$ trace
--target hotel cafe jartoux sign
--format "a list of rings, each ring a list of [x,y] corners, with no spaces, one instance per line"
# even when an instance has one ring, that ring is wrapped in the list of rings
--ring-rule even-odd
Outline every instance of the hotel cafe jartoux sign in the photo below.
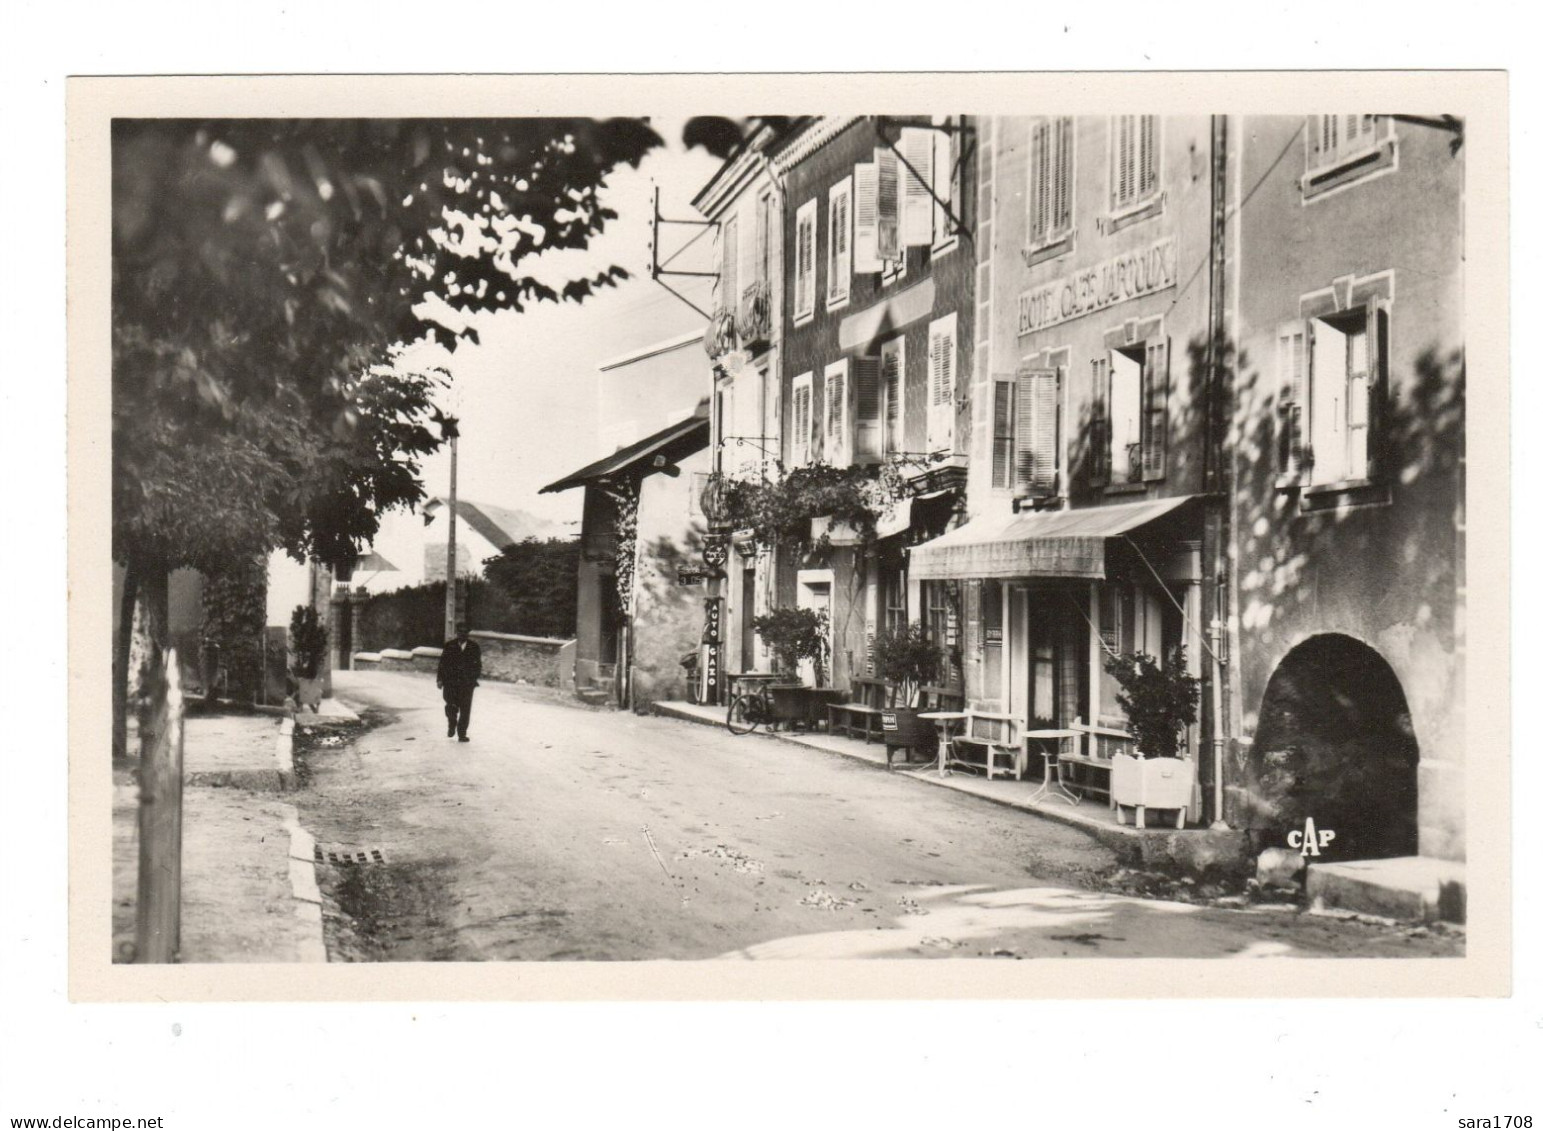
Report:
[[[1019,297],[1018,334],[1025,335],[1175,286],[1177,271],[1176,239],[1170,236],[1146,247],[1119,255],[1022,293]]]

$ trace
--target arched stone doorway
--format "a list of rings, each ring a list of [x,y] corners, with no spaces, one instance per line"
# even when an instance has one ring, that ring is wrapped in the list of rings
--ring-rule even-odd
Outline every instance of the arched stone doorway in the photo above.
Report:
[[[1289,652],[1272,675],[1264,694],[1256,735],[1245,773],[1252,812],[1249,822],[1273,844],[1283,844],[1286,833],[1311,817],[1318,830],[1332,829],[1336,836],[1328,855],[1335,861],[1417,855],[1417,745],[1404,691],[1390,666],[1375,650],[1350,636],[1329,634],[1312,637]]]

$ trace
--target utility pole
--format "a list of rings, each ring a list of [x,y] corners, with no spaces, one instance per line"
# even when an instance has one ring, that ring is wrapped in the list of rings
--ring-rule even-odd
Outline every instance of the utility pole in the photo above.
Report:
[[[456,546],[457,540],[457,500],[458,420],[453,417],[446,417],[443,426],[445,435],[449,438],[451,455],[450,470],[448,542],[446,563],[445,640],[451,640],[457,633],[457,591],[458,587]]]

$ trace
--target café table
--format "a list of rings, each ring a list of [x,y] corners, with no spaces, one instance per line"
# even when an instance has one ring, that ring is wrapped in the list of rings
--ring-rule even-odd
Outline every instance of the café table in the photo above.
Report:
[[[948,768],[952,751],[953,725],[968,718],[968,714],[960,711],[931,711],[918,713],[917,717],[932,721],[940,731],[939,749],[937,762],[939,777],[947,776],[949,772]]]
[[[1060,769],[1061,744],[1065,739],[1077,739],[1082,732],[1071,729],[1048,728],[1026,731],[1023,737],[1027,740],[1042,740],[1056,743],[1054,749],[1042,749],[1038,752],[1044,760],[1044,777],[1041,787],[1028,797],[1030,801],[1036,801],[1047,794],[1051,797],[1066,800],[1075,805],[1080,804],[1081,798],[1068,789],[1062,779]],[[1059,792],[1051,792],[1052,781]]]

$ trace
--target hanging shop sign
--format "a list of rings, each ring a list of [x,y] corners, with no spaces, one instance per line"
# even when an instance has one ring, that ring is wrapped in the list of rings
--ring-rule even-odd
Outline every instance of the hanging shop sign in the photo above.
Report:
[[[1178,269],[1175,237],[1170,236],[1143,248],[1111,258],[1020,294],[1018,302],[1018,334],[1022,336],[1176,286]]]
[[[711,576],[721,576],[721,572],[727,563],[729,547],[727,539],[717,538],[710,538],[705,542],[703,550],[703,561],[706,567],[713,572]]]
[[[684,587],[701,585],[709,578],[717,575],[706,566],[679,566],[676,571],[677,585]]]

